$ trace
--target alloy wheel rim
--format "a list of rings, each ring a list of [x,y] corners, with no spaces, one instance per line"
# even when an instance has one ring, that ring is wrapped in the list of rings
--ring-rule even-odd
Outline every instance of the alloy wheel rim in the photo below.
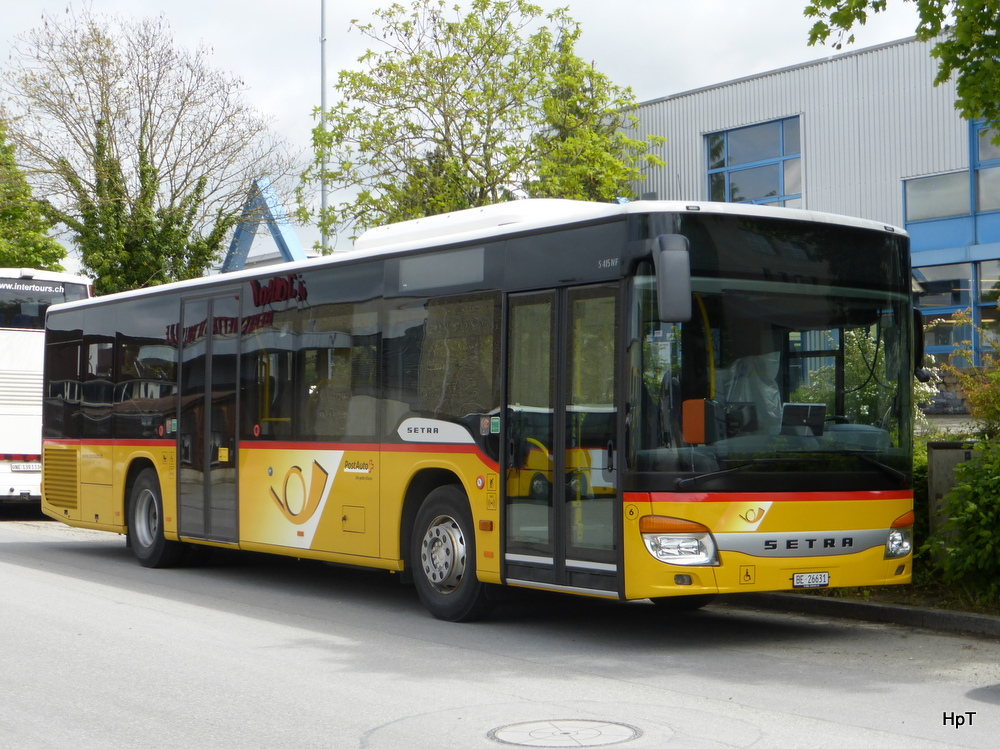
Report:
[[[461,582],[466,568],[467,551],[464,535],[457,521],[449,516],[443,515],[435,518],[429,525],[421,542],[421,565],[427,580],[436,591],[445,594],[453,592]]]

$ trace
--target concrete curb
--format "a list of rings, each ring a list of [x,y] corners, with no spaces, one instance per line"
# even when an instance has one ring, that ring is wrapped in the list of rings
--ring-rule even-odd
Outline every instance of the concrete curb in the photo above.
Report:
[[[880,604],[848,599],[786,593],[762,593],[720,596],[716,602],[742,608],[753,608],[811,614],[881,623],[888,623],[952,633],[980,635],[1000,639],[1000,617],[988,615],[890,604]]]

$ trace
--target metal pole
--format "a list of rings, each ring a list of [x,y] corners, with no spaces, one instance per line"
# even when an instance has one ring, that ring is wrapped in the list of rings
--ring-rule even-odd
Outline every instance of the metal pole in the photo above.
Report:
[[[320,106],[321,110],[320,123],[325,132],[326,100],[326,58],[325,54],[326,34],[326,0],[321,0],[321,34],[320,38],[321,52],[321,93]],[[326,176],[326,154],[325,149],[321,164],[321,218],[326,216],[328,202]],[[328,236],[325,227],[322,231],[321,247],[322,253],[326,254],[328,243]]]

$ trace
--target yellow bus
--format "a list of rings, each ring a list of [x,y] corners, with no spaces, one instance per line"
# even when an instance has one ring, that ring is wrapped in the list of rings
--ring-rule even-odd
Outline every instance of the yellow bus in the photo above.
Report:
[[[671,608],[696,608],[718,593],[903,583],[911,580],[912,379],[917,361],[906,233],[881,224],[796,210],[713,203],[638,202],[621,205],[527,199],[382,227],[362,234],[352,251],[313,260],[236,272],[52,307],[47,316],[42,510],[70,525],[124,534],[139,563],[151,568],[182,564],[201,546],[243,549],[387,570],[412,581],[432,615],[457,622],[485,614],[499,585],[625,600],[650,598]]]

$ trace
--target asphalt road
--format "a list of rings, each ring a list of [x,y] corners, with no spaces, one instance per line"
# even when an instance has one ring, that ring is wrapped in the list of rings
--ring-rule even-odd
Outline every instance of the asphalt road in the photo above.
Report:
[[[401,587],[391,575],[256,555],[218,554],[201,568],[157,571],[138,567],[119,536],[73,529],[31,517],[8,517],[0,529],[0,747],[31,749],[38,747],[356,747],[368,749],[528,746],[749,747],[996,746],[1000,728],[1000,641],[893,625],[721,605],[673,618],[647,603],[612,604],[552,596],[519,598],[501,607],[488,622],[446,625],[425,614],[411,588]]]

